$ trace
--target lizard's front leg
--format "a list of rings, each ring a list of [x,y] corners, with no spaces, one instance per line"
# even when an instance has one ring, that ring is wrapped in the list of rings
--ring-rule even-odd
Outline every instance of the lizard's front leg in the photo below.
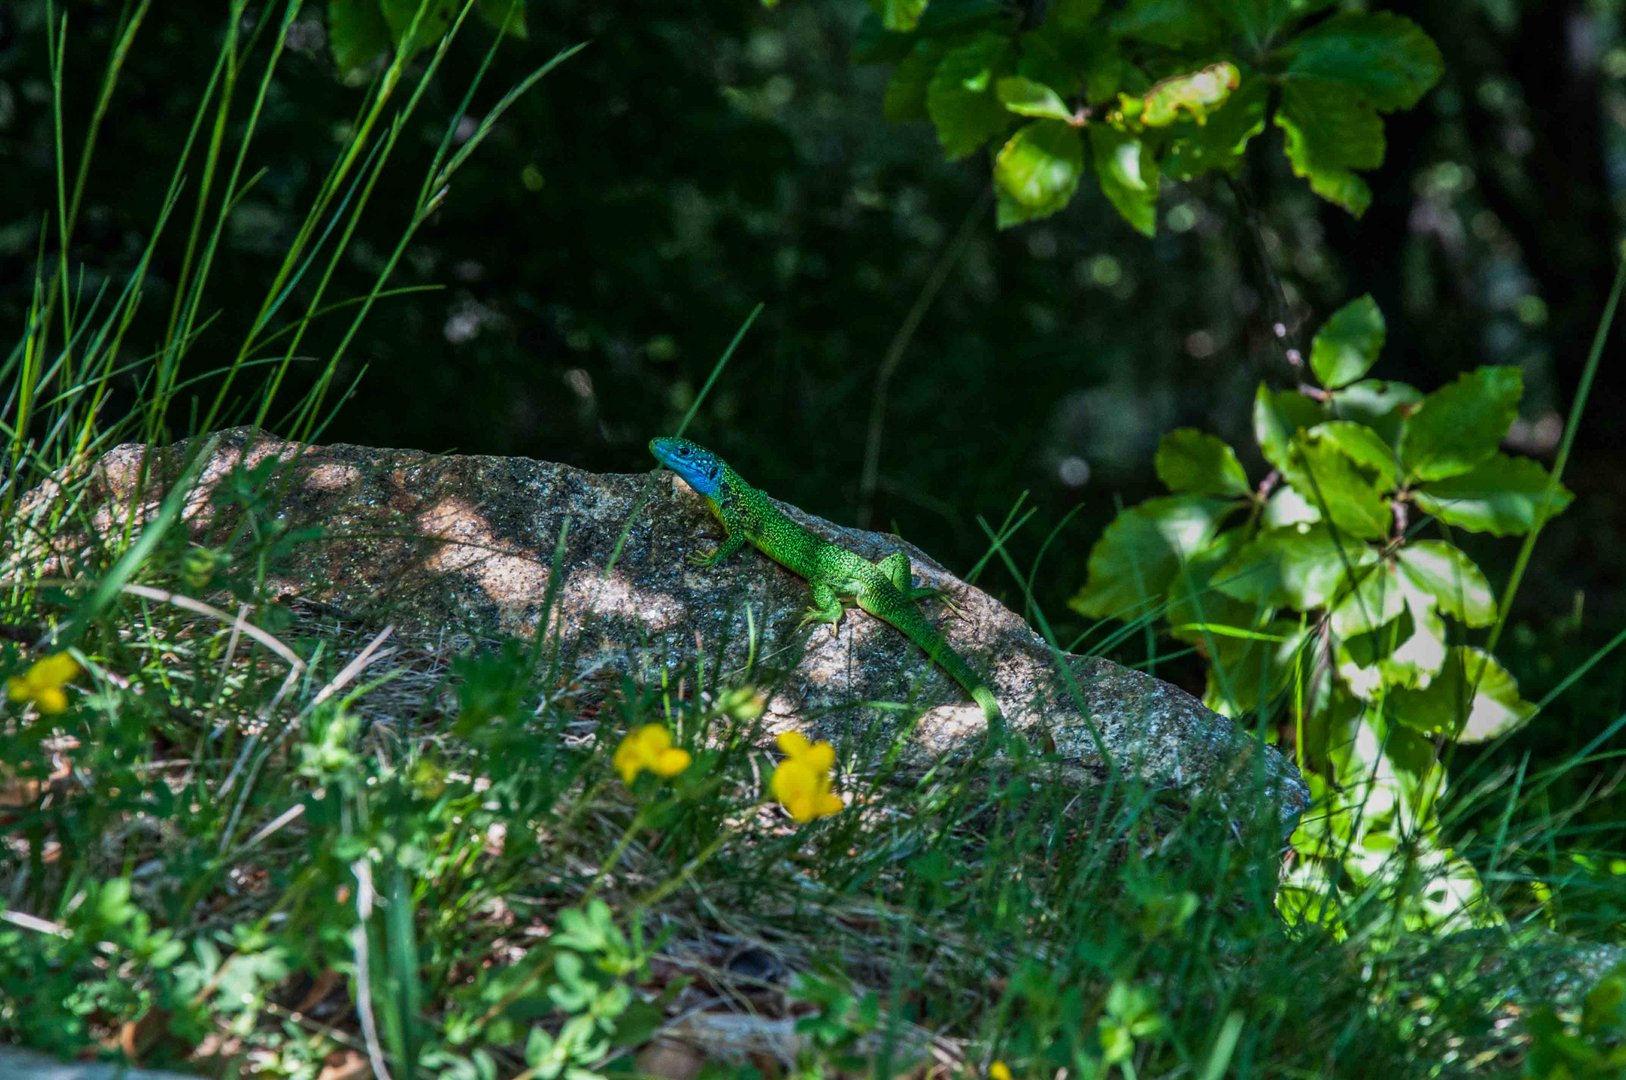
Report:
[[[844,608],[836,591],[828,585],[810,583],[813,605],[804,615],[797,628],[799,629],[811,622],[830,623],[833,637],[839,632],[839,626],[844,614]]]
[[[722,543],[710,552],[691,553],[687,558],[690,563],[699,567],[711,567],[724,560],[742,547],[746,538],[743,532],[729,532]]]

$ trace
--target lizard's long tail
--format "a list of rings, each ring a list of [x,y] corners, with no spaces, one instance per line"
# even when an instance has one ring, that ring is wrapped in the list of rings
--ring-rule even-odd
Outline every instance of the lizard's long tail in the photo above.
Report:
[[[936,649],[926,646],[927,653],[950,674],[982,708],[991,728],[1003,724],[1002,710],[992,691],[958,654],[934,631]]]
[[[925,651],[928,657],[954,678],[984,711],[991,731],[1003,727],[1003,715],[997,699],[984,681],[947,642],[939,631],[909,602],[887,584],[858,591],[855,598],[861,607],[892,625]]]

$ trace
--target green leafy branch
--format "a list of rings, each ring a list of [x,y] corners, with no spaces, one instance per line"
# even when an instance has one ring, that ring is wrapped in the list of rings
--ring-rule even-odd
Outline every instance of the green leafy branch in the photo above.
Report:
[[[1439,49],[1413,22],[1388,12],[1340,12],[1316,21],[1331,0],[1134,0],[1118,9],[1096,0],[1055,0],[1037,22],[998,0],[875,0],[854,55],[860,61],[894,65],[883,108],[893,122],[929,120],[948,159],[966,158],[987,146],[991,151],[1002,228],[1048,216],[1068,206],[1088,172],[1123,218],[1146,235],[1155,233],[1157,201],[1163,178],[1180,181],[1236,168],[1251,141],[1272,124],[1282,130],[1288,162],[1316,193],[1359,217],[1370,203],[1370,189],[1357,173],[1380,166],[1385,152],[1382,114],[1413,107],[1443,73]]]
[[[1437,746],[1491,740],[1529,720],[1536,708],[1520,697],[1514,677],[1468,635],[1497,623],[1501,612],[1484,573],[1452,540],[1452,529],[1506,536],[1529,532],[1566,507],[1573,497],[1539,463],[1500,452],[1499,443],[1515,419],[1524,384],[1517,368],[1482,367],[1427,395],[1405,384],[1368,378],[1385,338],[1385,319],[1369,296],[1336,311],[1314,338],[1308,365],[1317,383],[1282,392],[1260,386],[1254,402],[1253,431],[1269,471],[1255,486],[1230,445],[1192,428],[1166,435],[1156,455],[1157,474],[1172,493],[1121,512],[1090,552],[1087,581],[1070,603],[1086,617],[1129,619],[1163,618],[1171,635],[1209,658],[1207,704],[1234,717],[1287,701],[1298,760],[1327,793],[1340,793],[1340,809],[1301,829],[1302,851],[1343,861],[1358,878],[1380,863],[1383,846],[1367,843],[1375,832],[1414,839],[1434,831],[1432,809],[1445,783]],[[1466,866],[1445,859],[1439,870],[1460,881],[1473,877]]]

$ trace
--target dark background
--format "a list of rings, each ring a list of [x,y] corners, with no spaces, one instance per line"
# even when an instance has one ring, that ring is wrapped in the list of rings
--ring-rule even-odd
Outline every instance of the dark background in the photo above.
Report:
[[[944,163],[927,125],[891,126],[880,115],[886,70],[850,64],[860,0],[789,0],[776,10],[714,0],[653,5],[532,4],[529,41],[505,43],[475,112],[565,45],[591,43],[526,96],[479,151],[416,242],[393,284],[439,284],[441,291],[385,301],[354,343],[337,386],[367,371],[323,439],[560,460],[594,470],[647,470],[646,439],[673,429],[753,305],[767,307],[689,429],[761,488],[834,520],[899,530],[962,573],[988,549],[978,516],[999,522],[1024,491],[1038,512],[1011,547],[1026,569],[1049,531],[1081,504],[1038,568],[1036,594],[1065,639],[1085,629],[1063,606],[1083,580],[1089,547],[1116,509],[1158,492],[1150,461],[1160,435],[1193,424],[1235,443],[1258,479],[1248,408],[1259,379],[1285,384],[1260,248],[1281,274],[1299,341],[1338,305],[1369,290],[1389,317],[1388,347],[1375,373],[1432,389],[1480,363],[1519,364],[1529,390],[1510,448],[1550,460],[1614,271],[1626,174],[1626,62],[1617,3],[1434,0],[1402,6],[1443,48],[1447,75],[1415,111],[1392,116],[1371,210],[1359,222],[1311,196],[1281,161],[1279,132],[1259,138],[1235,187],[1217,179],[1165,189],[1157,239],[1138,237],[1092,192],[1053,219],[999,234],[987,209],[985,162]],[[1625,624],[1621,338],[1616,330],[1565,478],[1579,498],[1543,537],[1501,653],[1534,700]],[[157,5],[132,52],[98,150],[72,255],[87,287],[124,281],[149,232],[222,30],[213,5]],[[219,314],[192,354],[199,371],[230,358],[365,89],[335,73],[318,5],[302,16],[255,142],[253,165],[268,170],[238,210],[205,307]],[[0,4],[0,319],[19,330],[25,322],[42,214],[56,202],[43,3]],[[400,234],[433,148],[491,37],[477,25],[459,43],[379,189],[334,297],[362,292]],[[1582,742],[1622,710],[1624,663],[1605,662],[1520,738],[1554,753]],[[74,125],[89,117],[120,5],[69,3],[65,110]],[[952,251],[945,285],[904,352],[887,396],[877,496],[866,508],[858,485],[878,367],[929,276]],[[134,361],[162,335],[186,230],[174,228],[161,248],[128,349]],[[291,409],[343,327],[319,323],[273,417]],[[1517,543],[1462,538],[1500,589]],[[981,583],[1019,605],[1020,589],[996,561]],[[257,405],[256,387],[240,381],[245,410]],[[1198,668],[1158,670],[1189,682]],[[1259,211],[1255,232],[1238,197]]]

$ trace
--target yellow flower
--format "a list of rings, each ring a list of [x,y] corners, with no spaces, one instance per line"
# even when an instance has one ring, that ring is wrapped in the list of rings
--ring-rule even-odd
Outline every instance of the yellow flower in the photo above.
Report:
[[[989,1080],[1012,1080],[1012,1072],[1008,1065],[1001,1060],[996,1060],[990,1064],[988,1071]]]
[[[831,792],[830,772],[835,762],[835,753],[831,744],[823,741],[813,744],[798,732],[783,732],[777,738],[777,746],[788,756],[775,769],[770,782],[770,793],[786,809],[797,822],[804,823],[839,812],[844,806],[842,800]]]
[[[32,664],[22,676],[15,676],[7,679],[7,697],[13,703],[32,702],[36,704],[40,712],[46,714],[59,714],[67,710],[68,701],[64,686],[79,674],[80,666],[68,653],[63,652],[47,656]]]
[[[626,784],[630,786],[641,771],[647,770],[667,779],[684,771],[691,764],[692,756],[688,751],[673,747],[671,735],[663,725],[649,724],[636,729],[623,738],[615,751],[612,762]]]

